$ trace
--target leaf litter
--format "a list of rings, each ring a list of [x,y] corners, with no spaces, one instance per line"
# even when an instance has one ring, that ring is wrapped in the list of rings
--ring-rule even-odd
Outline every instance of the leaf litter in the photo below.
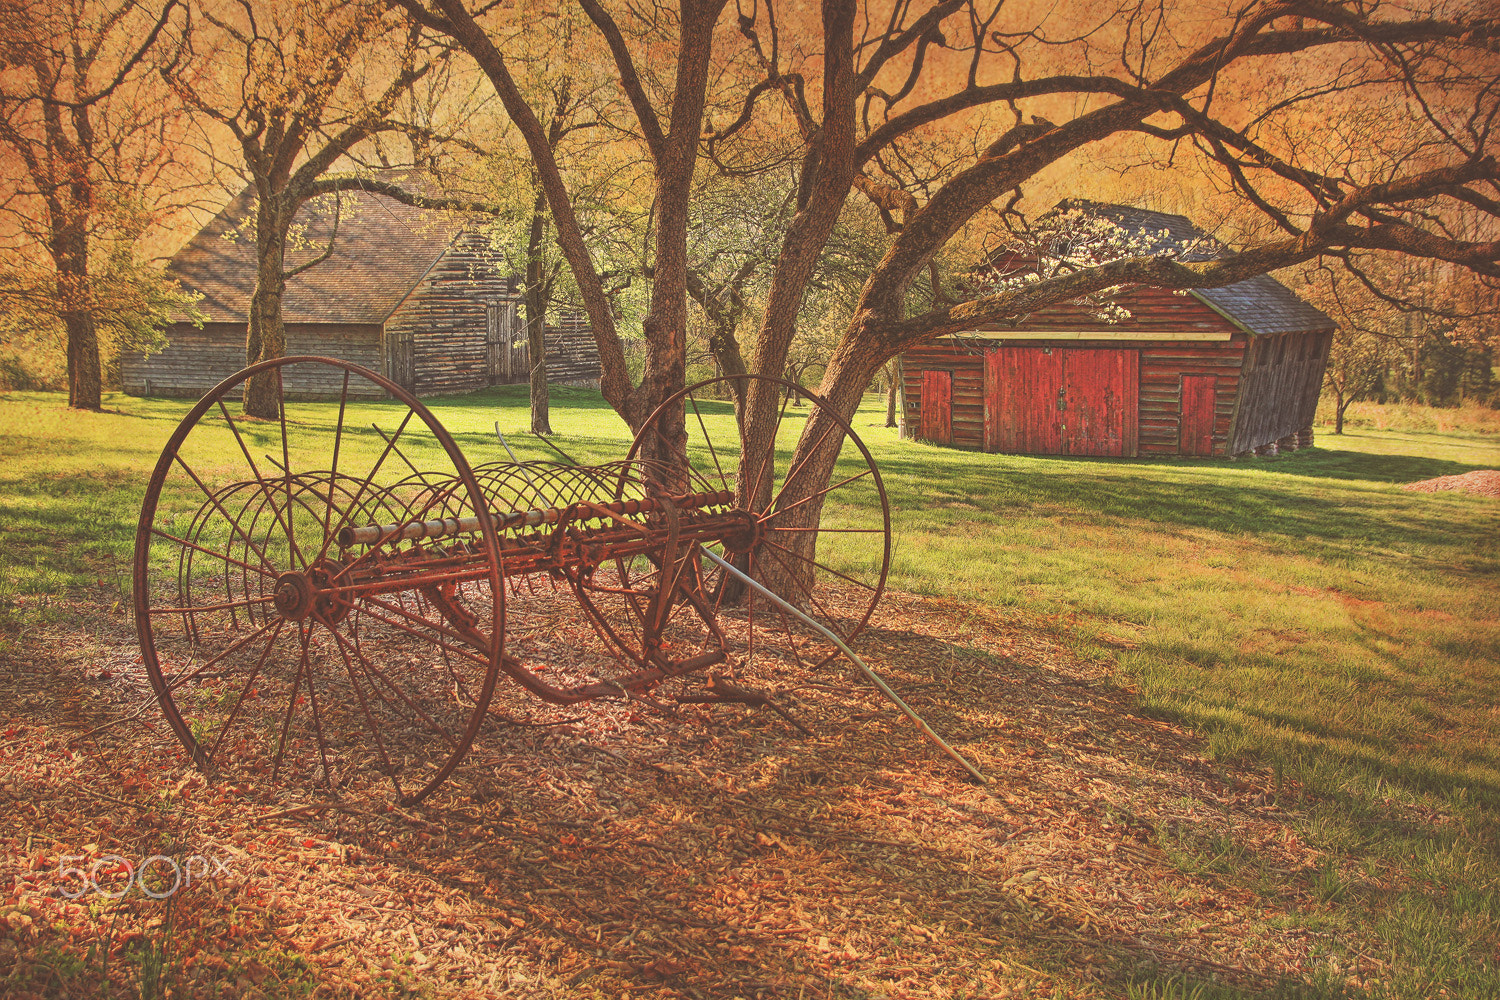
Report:
[[[192,768],[150,698],[128,617],[105,601],[75,600],[61,625],[31,632],[0,655],[0,837],[9,870],[0,886],[0,979],[10,997],[92,995],[129,986],[143,943],[170,941],[168,996],[201,996],[211,987],[246,996],[592,997],[1002,997],[1058,989],[1071,996],[1116,996],[1133,975],[1182,973],[1252,988],[1326,968],[1364,979],[1384,967],[1368,942],[1331,943],[1290,917],[1334,906],[1324,890],[1331,861],[1295,834],[1301,791],[1262,768],[1209,759],[1205,740],[1180,725],[1141,715],[1106,663],[1083,660],[1058,639],[1061,625],[937,598],[890,593],[856,647],[933,726],[993,780],[974,785],[847,664],[759,666],[736,681],[767,692],[814,734],[808,739],[775,713],[738,706],[683,706],[667,714],[642,701],[553,710],[506,684],[473,750],[448,782],[420,805],[396,807],[381,783],[334,792],[209,781]],[[225,869],[176,892],[169,939],[165,904],[134,891],[120,900],[63,897],[62,857],[84,855],[84,866],[106,856],[216,859]]]

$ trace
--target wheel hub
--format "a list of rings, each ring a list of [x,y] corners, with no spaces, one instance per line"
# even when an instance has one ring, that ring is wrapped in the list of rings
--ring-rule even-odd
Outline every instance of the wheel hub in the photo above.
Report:
[[[336,581],[343,567],[338,561],[326,560],[304,571],[291,571],[280,574],[277,578],[273,602],[278,613],[285,619],[299,621],[313,614],[329,624],[337,624],[346,617],[353,606]]]
[[[274,599],[274,605],[283,618],[290,620],[302,620],[311,612],[314,603],[315,593],[306,575],[300,572],[292,571],[278,575]]]
[[[723,547],[726,552],[736,555],[743,555],[752,551],[759,543],[764,535],[764,527],[759,518],[747,511],[737,510],[731,513],[740,523],[739,527],[721,536]]]

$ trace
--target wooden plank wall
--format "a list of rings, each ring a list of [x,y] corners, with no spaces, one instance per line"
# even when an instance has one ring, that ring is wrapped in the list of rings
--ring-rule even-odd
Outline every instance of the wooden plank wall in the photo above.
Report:
[[[1310,427],[1313,423],[1332,338],[1332,331],[1257,337],[1245,359],[1240,404],[1229,446],[1231,454],[1244,454]]]
[[[586,314],[576,310],[563,310],[555,322],[547,325],[544,336],[548,382],[596,387],[601,376],[601,368],[591,326]]]
[[[1140,351],[1137,455],[1175,456],[1179,454],[1182,374],[1201,374],[1218,376],[1214,428],[1214,455],[1226,455],[1245,341],[1242,334],[1232,340],[1183,342],[1017,341],[1007,346],[1026,350],[1131,349]],[[921,372],[927,368],[953,371],[953,442],[955,446],[984,449],[983,361],[979,352],[997,348],[995,341],[936,341],[908,351],[903,358],[906,427],[915,428],[921,423]]]
[[[245,367],[246,326],[242,323],[206,323],[201,329],[179,322],[168,327],[168,348],[148,358],[129,354],[121,360],[122,389],[129,394],[198,398],[215,384]],[[287,354],[331,356],[381,372],[382,362],[379,328],[373,325],[337,324],[287,324]],[[333,369],[317,370],[304,365],[289,369],[285,389],[291,398],[337,398],[342,386],[342,375]],[[384,395],[368,388],[369,383],[351,382],[351,395]]]
[[[504,276],[486,237],[478,234],[462,234],[386,321],[386,341],[395,380],[418,395],[467,391],[503,381],[526,381],[526,364],[520,364],[520,375],[503,375],[505,357],[496,358],[503,372],[492,371],[488,332],[490,303],[499,303],[500,335],[520,328],[516,315],[518,298],[508,277]],[[403,354],[410,352],[410,371],[402,362]]]
[[[910,437],[921,425],[921,393],[923,372],[927,370],[952,371],[951,433],[953,446],[980,449],[984,448],[983,345],[974,342],[936,341],[905,352],[902,363],[903,395],[906,408],[903,419],[903,434]]]
[[[1236,334],[1231,341],[1161,342],[1141,344],[1140,381],[1139,450],[1141,456],[1175,456],[1181,454],[1182,376],[1187,375],[1216,375],[1212,455],[1226,456],[1230,430],[1234,419],[1236,398],[1240,390],[1240,372],[1246,341],[1244,334]]]

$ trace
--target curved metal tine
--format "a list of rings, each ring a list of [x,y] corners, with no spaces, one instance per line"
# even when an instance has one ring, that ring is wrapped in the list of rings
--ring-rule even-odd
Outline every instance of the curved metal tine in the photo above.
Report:
[[[443,726],[429,716],[425,710],[415,703],[402,687],[394,682],[378,667],[360,652],[360,658],[368,674],[380,680],[414,713],[451,747],[457,750],[458,744]],[[389,700],[381,696],[384,701],[394,709],[395,707]],[[379,696],[379,692],[372,683],[372,691]]]
[[[184,605],[190,605],[194,599],[191,552],[178,550],[178,600]],[[188,534],[195,538],[201,536],[204,527],[209,521],[207,513],[212,507],[213,497],[209,497],[195,512],[188,526]],[[198,641],[197,617],[191,612],[183,614],[184,633],[194,642]],[[227,563],[224,567],[224,593],[231,593],[234,587],[230,569]],[[220,491],[226,493],[237,491],[249,484],[239,483]],[[238,616],[231,612],[231,627],[238,628]],[[166,534],[153,524],[150,531],[160,535]],[[190,545],[197,544],[187,539],[177,539],[181,544]],[[226,541],[226,547],[232,547],[234,540],[232,535]],[[218,555],[211,550],[203,549],[211,554]],[[269,576],[264,570],[254,570]],[[248,597],[248,586],[244,592]]]
[[[289,559],[295,558],[304,570],[310,564],[297,545],[294,533],[279,511],[238,427],[220,397],[217,404],[251,470],[254,479],[258,484],[271,508],[277,511],[278,520],[287,537],[289,548]],[[278,408],[282,405],[278,399]]]
[[[498,421],[494,421],[494,428],[497,438],[530,487],[539,507],[544,508],[550,504],[542,498],[536,487],[527,465],[519,460],[501,432]]]
[[[340,530],[344,527],[364,492],[374,481],[375,477],[389,455],[394,442],[400,438],[416,411],[409,406],[407,413],[373,467],[361,483],[360,491],[357,491],[349,509],[344,511],[337,525],[328,533],[314,562],[320,561],[326,556],[328,548]]]
[[[585,611],[585,617],[604,647],[616,660],[624,660],[613,651],[619,650],[643,668],[649,665],[644,639],[640,651],[636,652],[626,640],[615,631],[578,581],[575,571],[564,570],[581,608]]]
[[[440,637],[448,637],[462,644],[450,647],[451,651],[456,655],[471,659],[478,664],[488,666],[488,658],[471,651],[467,641],[462,634],[446,626],[414,614],[400,607],[367,595],[362,600],[362,604],[375,606],[422,626],[430,629]],[[376,620],[427,642],[433,641],[432,636],[419,632],[413,627],[377,614],[365,607],[364,612]]]
[[[250,550],[254,551],[268,571],[273,575],[277,575],[277,571],[265,554],[264,550],[256,544],[243,530],[235,519],[230,518],[215,494],[208,488],[182,457],[180,450],[172,457],[200,489],[219,513],[241,537]]]

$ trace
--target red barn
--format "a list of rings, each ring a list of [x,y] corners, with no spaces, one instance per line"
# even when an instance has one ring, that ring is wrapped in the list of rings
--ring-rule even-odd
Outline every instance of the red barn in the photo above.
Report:
[[[1178,292],[1141,286],[1122,291],[1111,300],[1128,311],[1129,317],[1107,323],[1093,306],[1065,303],[1034,313],[1013,326],[984,328],[939,338],[903,354],[904,436],[991,452],[1085,456],[1232,456],[1306,447],[1312,443],[1312,426],[1335,323],[1268,275],[1221,288]],[[1179,246],[1208,239],[1184,217],[1119,206],[1088,206],[1128,232],[1167,236]]]

